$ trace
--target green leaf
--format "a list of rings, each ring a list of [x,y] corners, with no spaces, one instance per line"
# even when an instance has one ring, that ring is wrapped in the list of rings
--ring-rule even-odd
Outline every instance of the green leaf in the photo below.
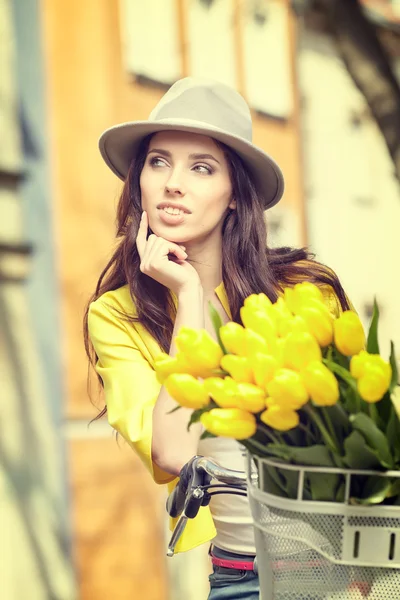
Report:
[[[361,498],[356,498],[352,497],[352,502],[357,501],[357,503],[365,505],[378,504],[382,503],[385,499],[391,487],[391,481],[387,478],[376,476],[371,476],[367,478],[366,483],[363,488]]]
[[[201,434],[200,439],[202,440],[208,438],[213,438],[218,437],[206,430]]]
[[[387,424],[386,434],[391,451],[394,458],[395,463],[400,464],[400,420],[396,410],[392,403],[390,417]]]
[[[376,422],[379,425],[380,429],[384,431],[390,417],[392,405],[389,391],[382,398],[382,399],[374,404],[368,406],[373,408],[373,409],[377,414],[379,418]]]
[[[396,479],[391,481],[391,485],[389,490],[387,494],[387,497],[390,498],[400,495],[400,478],[398,478]]]
[[[283,480],[276,468],[265,464],[263,464],[263,472],[264,490],[274,495],[287,498],[288,496]]]
[[[340,399],[340,403],[348,414],[353,414],[359,412],[362,405],[357,389],[354,389],[354,387],[350,387],[343,381],[339,381]]]
[[[390,357],[389,361],[392,369],[392,376],[390,385],[389,390],[390,393],[392,393],[396,386],[400,384],[397,364],[395,352],[395,349],[393,341],[391,343],[391,348]]]
[[[354,469],[374,469],[382,467],[376,453],[372,449],[368,447],[364,438],[359,431],[353,431],[344,442],[344,447],[345,453],[344,460],[348,467]]]
[[[380,430],[369,416],[365,414],[360,413],[358,414],[349,416],[354,430],[359,431],[364,438],[368,446],[374,451],[376,451],[377,456],[382,466],[389,469],[393,468],[394,464],[393,458],[391,454],[389,444],[385,434]]]
[[[285,485],[287,492],[288,498],[297,498],[298,485],[299,477],[299,471],[283,470],[282,468],[281,473],[285,480]]]
[[[343,443],[344,439],[348,436],[351,431],[351,427],[349,417],[341,404],[338,403],[332,406],[324,407],[324,412],[327,417],[330,421],[335,431],[336,437],[339,439],[340,443]]]
[[[349,370],[350,360],[350,358],[344,355],[333,345],[334,346],[330,346],[331,350],[332,351],[327,354],[327,358],[337,364],[348,370]]]
[[[341,503],[343,503],[345,499],[345,491],[346,485],[342,478],[341,480],[338,487],[336,491],[335,501]]]
[[[324,445],[313,445],[315,446],[303,447],[290,447],[290,458],[296,464],[301,465],[334,467],[336,466],[329,449]]]
[[[375,297],[374,301],[374,305],[372,318],[369,329],[367,340],[367,351],[372,354],[379,354],[378,331],[379,314],[379,310],[377,302]]]
[[[219,344],[224,354],[227,354],[227,351],[222,342],[220,335],[220,329],[223,325],[222,320],[220,315],[216,309],[211,302],[210,300],[209,302],[209,312],[210,318],[214,328],[217,338]]]
[[[199,421],[202,414],[210,410],[210,405],[200,409],[194,410],[191,414],[190,419],[187,426],[187,428],[188,432],[191,426],[191,425]]]
[[[172,414],[176,412],[177,411],[183,407],[180,405],[179,405],[175,407],[166,413],[167,414]]]
[[[306,478],[309,483],[311,491],[312,500],[317,501],[326,501],[331,502],[335,501],[337,490],[341,480],[341,476],[337,474],[323,473],[307,473]]]
[[[282,459],[286,462],[290,460],[290,453],[291,449],[289,446],[278,444],[268,444],[264,449],[265,455],[269,455],[277,458]],[[249,440],[251,444],[252,439]]]
[[[327,359],[323,359],[323,363],[335,374],[336,374],[343,380],[352,388],[357,391],[357,385],[356,381],[347,368],[341,366],[333,361]]]

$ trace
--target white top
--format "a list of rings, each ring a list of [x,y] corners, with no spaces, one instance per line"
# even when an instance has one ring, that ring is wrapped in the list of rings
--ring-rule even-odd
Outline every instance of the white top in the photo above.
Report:
[[[242,554],[256,554],[253,524],[248,498],[241,496],[229,494],[219,494],[211,497],[210,507],[217,533],[212,543],[221,549]],[[243,448],[235,439],[218,437],[200,440],[198,447],[198,454],[211,458],[226,468],[242,471],[245,471],[245,457]],[[217,483],[214,479],[211,483]]]

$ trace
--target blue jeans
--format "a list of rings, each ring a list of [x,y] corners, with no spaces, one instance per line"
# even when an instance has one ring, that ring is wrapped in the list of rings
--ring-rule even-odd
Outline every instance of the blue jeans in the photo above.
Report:
[[[258,575],[252,571],[239,570],[221,567],[213,565],[213,572],[209,577],[211,590],[207,600],[259,600],[259,584]],[[228,552],[215,547],[213,547],[213,554],[220,558],[243,560],[239,555]]]

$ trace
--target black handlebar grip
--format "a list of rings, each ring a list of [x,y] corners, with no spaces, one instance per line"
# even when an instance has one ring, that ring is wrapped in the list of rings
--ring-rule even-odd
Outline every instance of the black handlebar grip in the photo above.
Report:
[[[182,513],[184,506],[186,494],[186,490],[181,490],[180,481],[167,499],[166,508],[169,515],[174,518],[178,517]]]
[[[203,496],[197,497],[192,495],[189,499],[185,507],[185,514],[188,518],[192,519],[197,515],[202,504],[202,502]]]
[[[193,481],[199,476],[196,469],[196,466],[199,456],[195,456],[184,465],[180,472],[178,484],[170,495],[167,500],[166,508],[169,515],[174,518],[178,516],[182,513],[184,506],[188,489],[192,486]]]

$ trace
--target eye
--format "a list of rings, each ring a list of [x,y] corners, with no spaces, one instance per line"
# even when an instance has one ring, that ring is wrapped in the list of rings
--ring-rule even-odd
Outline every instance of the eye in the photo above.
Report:
[[[151,157],[149,162],[152,167],[155,167],[166,166],[166,162],[162,158],[154,156],[155,157]]]
[[[209,175],[213,174],[214,171],[213,170],[209,165],[203,164],[198,164],[193,167],[193,169],[202,174],[206,174]]]

